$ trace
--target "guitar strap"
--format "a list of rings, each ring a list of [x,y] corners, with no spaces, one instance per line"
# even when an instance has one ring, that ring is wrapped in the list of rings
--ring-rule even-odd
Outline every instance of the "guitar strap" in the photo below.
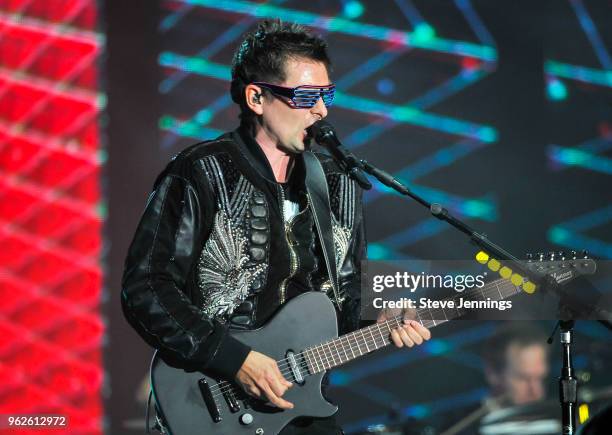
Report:
[[[305,179],[306,189],[311,200],[314,220],[332,287],[338,310],[341,310],[339,294],[339,289],[334,240],[333,238],[332,217],[327,180],[322,166],[318,158],[311,151],[306,151],[302,154],[304,161],[306,174]]]

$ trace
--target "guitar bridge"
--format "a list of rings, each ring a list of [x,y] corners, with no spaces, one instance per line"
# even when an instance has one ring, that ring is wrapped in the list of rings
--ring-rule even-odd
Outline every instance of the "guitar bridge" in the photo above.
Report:
[[[210,414],[214,422],[218,423],[222,420],[219,409],[213,397],[209,386],[205,378],[201,378],[198,382],[198,386],[203,399]]]
[[[229,389],[223,393],[223,395],[229,407],[231,412],[234,413],[240,411],[240,406],[231,388]]]

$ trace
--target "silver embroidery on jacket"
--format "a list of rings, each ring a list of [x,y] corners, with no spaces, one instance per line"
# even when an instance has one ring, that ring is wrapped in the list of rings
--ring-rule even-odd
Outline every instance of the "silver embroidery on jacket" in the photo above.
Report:
[[[215,216],[214,226],[210,236],[205,245],[198,263],[199,281],[199,286],[205,301],[203,309],[209,316],[217,317],[232,313],[233,309],[243,301],[248,295],[250,287],[255,279],[264,271],[266,265],[258,264],[248,268],[249,257],[246,253],[247,245],[247,239],[243,234],[242,228],[233,224],[224,211],[219,211]]]
[[[339,178],[335,187],[330,194],[335,196],[337,200],[337,206],[332,212],[332,229],[335,252],[335,258],[337,270],[341,269],[347,257],[349,250],[351,241],[351,237],[353,233],[355,204],[355,182],[344,175],[338,175]],[[331,282],[328,280],[321,285],[321,290],[331,294],[332,287]],[[339,289],[339,302],[340,304],[345,300],[346,296],[345,292]]]
[[[336,188],[334,194],[338,196],[338,210],[333,210],[332,222],[333,236],[335,248],[335,253],[337,269],[341,269],[349,250],[354,223],[355,186],[355,182],[346,176],[341,175]]]
[[[222,317],[230,314],[246,298],[253,283],[268,267],[267,262],[249,265],[248,242],[243,225],[251,196],[255,189],[241,174],[230,198],[225,178],[217,157],[211,156],[202,160],[202,167],[208,179],[216,192],[218,209],[215,215],[213,229],[200,255],[198,263],[198,285],[203,297],[203,311],[208,315],[222,321]]]

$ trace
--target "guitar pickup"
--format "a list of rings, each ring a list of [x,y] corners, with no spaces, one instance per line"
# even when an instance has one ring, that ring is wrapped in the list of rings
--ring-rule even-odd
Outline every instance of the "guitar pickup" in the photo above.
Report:
[[[205,378],[203,378],[198,381],[198,386],[203,399],[210,414],[214,422],[218,423],[222,420],[219,409],[213,397],[209,386]]]
[[[293,377],[298,384],[303,384],[304,380],[304,378],[301,372],[298,361],[296,359],[294,352],[290,351],[288,351],[286,356],[289,363],[289,366],[293,375]]]

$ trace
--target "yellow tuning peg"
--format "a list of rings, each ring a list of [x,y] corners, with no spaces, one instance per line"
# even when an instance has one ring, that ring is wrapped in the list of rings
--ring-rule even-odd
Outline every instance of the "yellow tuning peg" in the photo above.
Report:
[[[477,253],[475,257],[477,261],[481,264],[486,264],[490,257],[486,252],[482,251],[481,251]]]
[[[533,294],[534,293],[536,289],[536,285],[533,283],[529,281],[528,281],[524,283],[523,283],[522,287],[525,292],[529,294]]]
[[[510,279],[513,285],[518,286],[520,286],[523,282],[523,277],[520,275],[516,273],[513,273]]]

